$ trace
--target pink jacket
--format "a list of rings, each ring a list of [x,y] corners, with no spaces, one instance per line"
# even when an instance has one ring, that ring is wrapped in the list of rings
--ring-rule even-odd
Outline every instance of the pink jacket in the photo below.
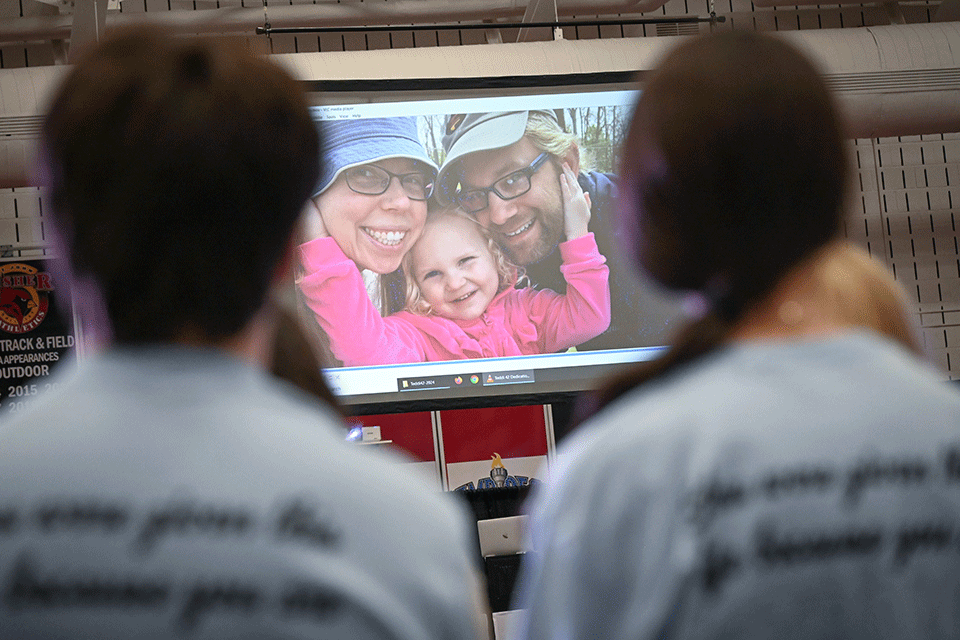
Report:
[[[568,286],[564,296],[550,290],[519,289],[509,288],[497,295],[480,318],[473,321],[458,321],[436,316],[422,316],[403,311],[382,319],[368,298],[358,269],[331,237],[314,240],[299,246],[304,272],[300,285],[308,305],[329,337],[333,353],[347,366],[354,366],[510,356],[558,352],[577,345],[602,333],[610,324],[609,272],[592,233],[559,245],[563,262],[561,269]]]

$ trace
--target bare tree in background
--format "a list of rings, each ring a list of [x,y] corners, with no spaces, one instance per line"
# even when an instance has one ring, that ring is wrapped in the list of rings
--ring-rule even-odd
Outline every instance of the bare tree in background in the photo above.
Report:
[[[420,138],[423,143],[428,155],[438,166],[442,164],[445,154],[442,145],[442,138],[445,128],[446,115],[427,115],[419,116],[418,121],[418,129]]]

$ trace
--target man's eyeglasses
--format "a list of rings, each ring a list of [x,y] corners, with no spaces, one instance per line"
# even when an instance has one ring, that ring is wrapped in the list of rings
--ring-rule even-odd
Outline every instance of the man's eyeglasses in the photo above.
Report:
[[[489,202],[489,193],[493,192],[502,200],[510,200],[522,196],[531,189],[531,178],[551,155],[545,152],[539,155],[526,167],[511,173],[494,182],[490,187],[464,190],[457,193],[455,197],[457,204],[466,211],[472,213],[478,213],[487,207]]]
[[[398,179],[405,194],[410,200],[423,201],[429,199],[433,191],[432,177],[426,173],[419,171],[400,174],[393,173],[374,164],[364,164],[344,170],[344,174],[347,185],[352,191],[361,194],[375,196],[383,194],[388,190],[393,178]]]

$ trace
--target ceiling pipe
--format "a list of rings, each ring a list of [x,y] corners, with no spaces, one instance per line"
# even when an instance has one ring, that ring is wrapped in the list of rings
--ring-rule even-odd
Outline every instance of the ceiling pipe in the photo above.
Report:
[[[393,0],[388,3],[376,4],[348,2],[334,4],[266,6],[266,18],[272,27],[316,27],[403,24],[425,24],[455,21],[472,21],[522,17],[526,10],[527,0],[473,0],[469,3],[444,0]],[[109,13],[106,18],[107,28],[144,23],[156,24],[181,33],[251,33],[265,22],[264,8],[227,7],[218,9],[170,11],[143,13]],[[39,17],[0,20],[0,43],[69,39],[73,21],[72,16],[43,16]],[[557,0],[557,13],[566,16],[579,15],[593,16],[625,13],[632,14],[648,12],[662,7],[667,0]]]

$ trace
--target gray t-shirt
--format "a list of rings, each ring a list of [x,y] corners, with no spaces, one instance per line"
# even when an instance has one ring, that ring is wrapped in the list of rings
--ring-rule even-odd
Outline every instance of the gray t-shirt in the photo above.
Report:
[[[729,347],[626,396],[588,423],[562,448],[558,472],[536,499],[531,526],[532,553],[522,577],[519,606],[529,609],[521,624],[524,639],[757,638],[935,639],[957,637],[960,622],[960,395],[899,347],[868,333],[803,341],[741,344]]]
[[[475,637],[474,607],[478,599],[478,585],[465,516],[456,505],[431,492],[393,457],[343,442],[344,429],[335,416],[260,372],[217,351],[169,348],[114,349],[87,361],[56,391],[38,399],[33,411],[0,427],[0,636],[7,638],[179,638],[284,639],[317,638],[437,640]]]

